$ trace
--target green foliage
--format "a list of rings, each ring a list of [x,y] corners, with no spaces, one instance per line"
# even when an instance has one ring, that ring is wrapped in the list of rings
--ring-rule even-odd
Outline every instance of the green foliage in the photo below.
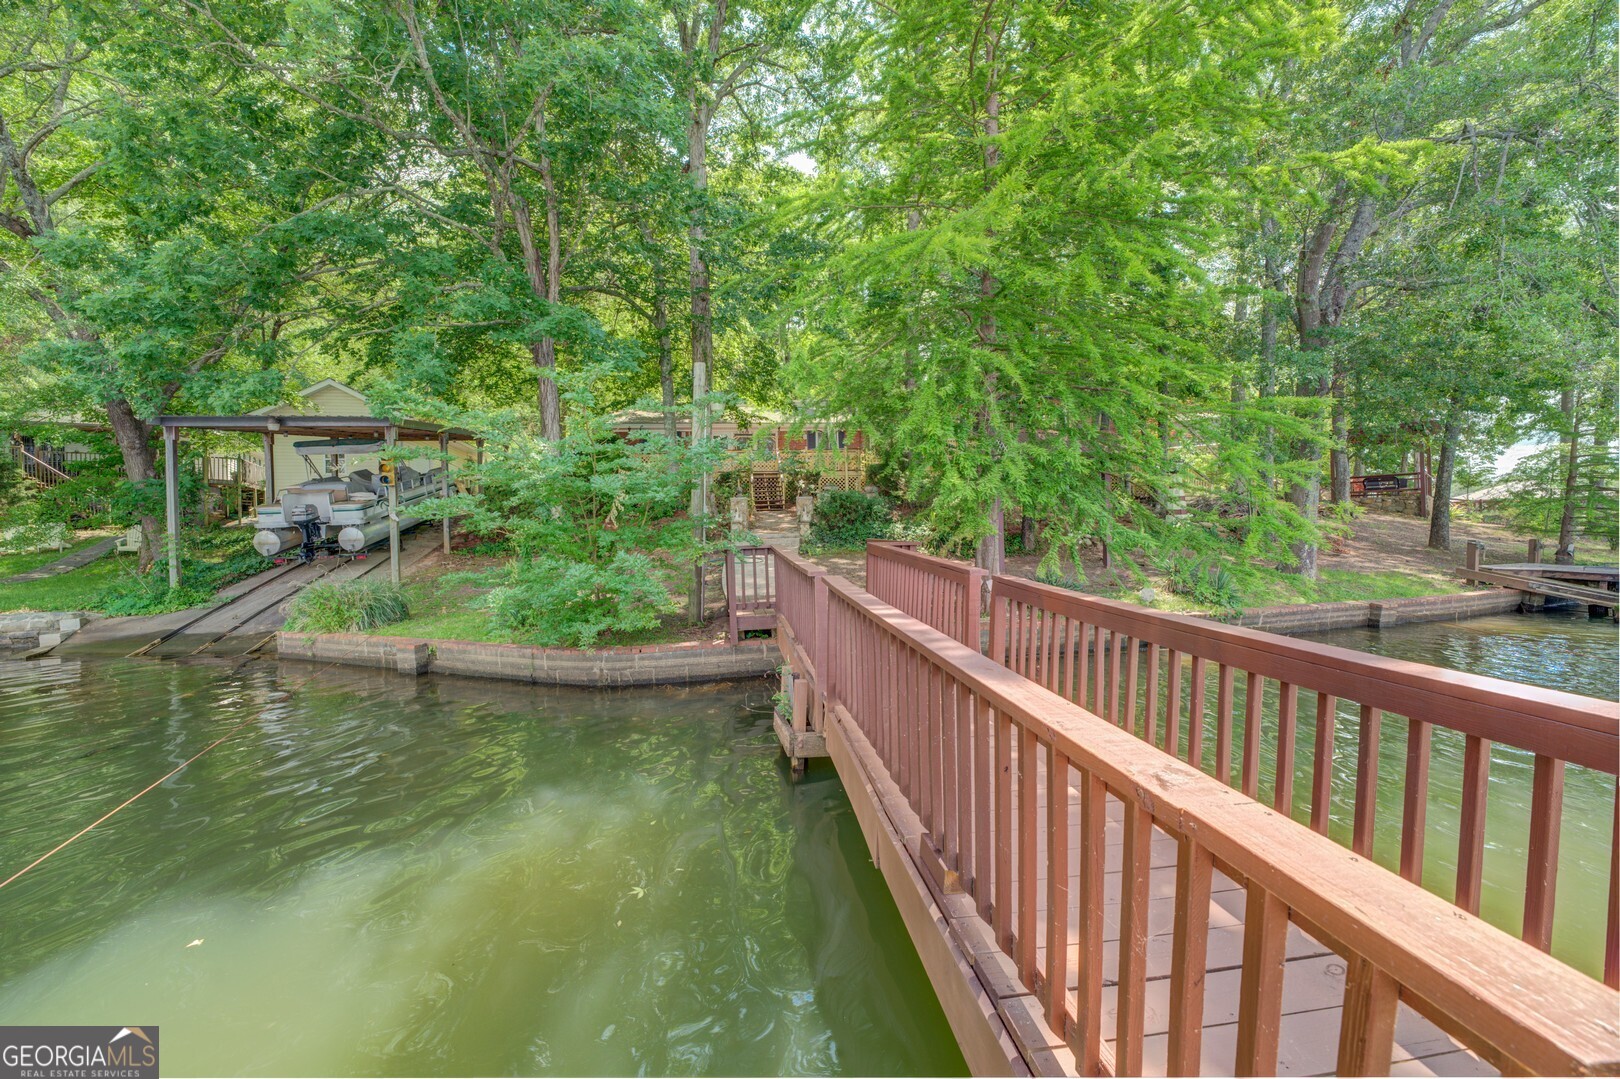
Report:
[[[1209,608],[1224,611],[1234,610],[1242,606],[1237,581],[1227,567],[1215,561],[1186,556],[1172,556],[1159,567],[1176,593]]]
[[[620,549],[604,564],[545,557],[513,563],[483,601],[495,625],[543,645],[568,645],[589,649],[604,635],[628,633],[655,628],[662,616],[677,612],[679,604],[670,591],[667,572],[648,554]]]
[[[807,550],[839,550],[863,548],[868,540],[893,538],[895,528],[891,506],[886,499],[856,491],[829,490],[817,499],[806,544]]]
[[[347,633],[362,632],[407,618],[410,613],[404,590],[391,582],[361,579],[341,582],[316,582],[301,590],[289,604],[285,628],[296,632],[319,633]]]
[[[543,440],[531,413],[443,411],[446,406],[418,400],[418,412],[437,409],[457,424],[475,429],[500,451],[462,478],[468,493],[425,507],[424,515],[466,516],[466,526],[476,533],[501,536],[514,557],[482,583],[493,586],[482,600],[495,623],[536,643],[588,647],[604,635],[646,630],[678,608],[677,594],[695,562],[723,549],[722,542],[699,539],[688,506],[689,493],[701,474],[712,473],[727,455],[719,439],[670,439],[658,432],[624,439],[613,433],[608,416],[597,408],[597,388],[618,368],[604,364],[561,376],[570,421],[561,440]]]
[[[182,583],[177,589],[169,587],[167,561],[161,557],[146,573],[125,573],[110,584],[95,600],[96,608],[110,615],[147,615],[176,611],[213,602],[219,589],[265,570],[265,560],[251,548],[251,529],[209,529],[194,535],[186,545],[181,561]]]

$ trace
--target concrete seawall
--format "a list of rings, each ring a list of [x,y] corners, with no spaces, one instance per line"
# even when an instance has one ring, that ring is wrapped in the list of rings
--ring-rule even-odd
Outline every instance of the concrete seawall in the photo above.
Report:
[[[1351,601],[1252,608],[1233,617],[1217,619],[1227,623],[1282,634],[1318,632],[1336,629],[1369,627],[1380,628],[1413,623],[1458,620],[1518,610],[1524,597],[1518,592],[1500,589],[1466,593],[1394,599],[1368,602]]]
[[[277,652],[281,658],[385,669],[413,675],[435,673],[581,687],[615,687],[706,682],[767,675],[782,663],[774,640],[750,640],[736,646],[698,642],[585,650],[433,639],[381,637],[358,634],[308,634],[283,631],[277,635]]]

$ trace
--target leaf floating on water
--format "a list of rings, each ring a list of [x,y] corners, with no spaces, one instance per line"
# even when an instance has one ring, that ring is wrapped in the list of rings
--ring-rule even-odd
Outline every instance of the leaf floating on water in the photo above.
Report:
[[[196,938],[185,946],[186,948],[190,948],[198,946],[204,943],[204,938]]]
[[[646,893],[645,888],[636,885],[629,890],[629,894],[634,896],[636,898],[644,898]]]

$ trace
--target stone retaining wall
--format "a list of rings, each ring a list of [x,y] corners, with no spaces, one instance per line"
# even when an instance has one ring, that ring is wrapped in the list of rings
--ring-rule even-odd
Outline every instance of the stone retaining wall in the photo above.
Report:
[[[13,650],[24,650],[42,647],[53,647],[82,627],[84,617],[76,612],[17,612],[0,614],[0,649]]]
[[[774,639],[750,640],[736,646],[698,642],[585,650],[560,649],[521,645],[372,636],[360,634],[307,634],[282,631],[276,636],[279,657],[392,670],[408,674],[437,673],[594,688],[705,682],[766,675],[779,668],[781,661]]]
[[[1412,623],[1455,620],[1517,611],[1525,597],[1514,590],[1492,589],[1458,594],[1404,598],[1369,602],[1352,601],[1254,608],[1222,622],[1283,634],[1316,632],[1346,628],[1373,627],[1379,628]]]

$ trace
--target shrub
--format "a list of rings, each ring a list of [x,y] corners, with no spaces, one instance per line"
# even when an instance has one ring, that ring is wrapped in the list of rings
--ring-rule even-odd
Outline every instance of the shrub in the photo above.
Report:
[[[657,627],[661,615],[675,612],[680,605],[666,585],[666,572],[646,554],[621,550],[605,565],[546,557],[510,564],[504,583],[489,592],[482,600],[497,625],[543,645],[571,645],[588,649],[604,634],[640,631]]]
[[[167,562],[163,552],[145,574],[131,573],[121,577],[103,591],[97,601],[97,608],[110,615],[136,615],[166,613],[208,603],[219,589],[266,569],[266,560],[251,548],[252,531],[246,528],[200,530],[187,539],[181,562],[183,584],[178,588],[170,588],[167,578]]]
[[[1171,557],[1165,567],[1173,591],[1203,604],[1223,610],[1235,610],[1241,605],[1236,582],[1229,570],[1217,562],[1207,562],[1191,557]]]
[[[289,606],[285,628],[297,632],[326,633],[362,632],[376,627],[405,619],[409,612],[404,592],[400,587],[386,581],[353,580],[342,582],[318,582],[305,588],[296,595]]]
[[[824,494],[816,504],[806,545],[813,549],[848,549],[862,547],[868,540],[893,538],[894,524],[888,500],[859,492],[834,490]]]

